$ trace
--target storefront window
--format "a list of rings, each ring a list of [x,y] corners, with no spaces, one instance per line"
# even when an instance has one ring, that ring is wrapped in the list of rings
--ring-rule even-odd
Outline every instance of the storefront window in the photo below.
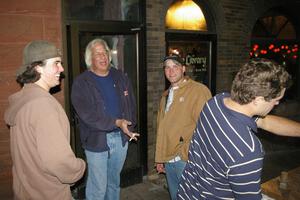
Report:
[[[166,35],[167,49],[167,55],[177,54],[184,60],[186,69],[185,75],[189,76],[189,77],[198,82],[205,84],[214,94],[215,88],[215,39],[214,35],[209,35],[203,36],[195,34],[183,34],[185,35],[179,34],[169,33]],[[166,82],[166,89],[169,85],[169,82]]]
[[[299,76],[300,71],[299,68],[299,45],[296,39],[296,32],[294,27],[290,20],[286,17],[282,15],[271,15],[264,17],[260,18],[255,25],[252,33],[252,37],[250,53],[249,52],[250,58],[265,58],[273,60],[285,67],[287,71],[292,75],[293,85],[286,92],[285,98],[290,99],[295,99],[300,97],[299,90],[300,85]]]
[[[186,68],[186,75],[197,81],[205,84],[208,85],[209,76],[210,62],[210,54],[209,56],[210,48],[210,42],[202,41],[204,42],[175,41],[169,43],[168,53],[169,55],[174,54],[178,54],[184,59]]]

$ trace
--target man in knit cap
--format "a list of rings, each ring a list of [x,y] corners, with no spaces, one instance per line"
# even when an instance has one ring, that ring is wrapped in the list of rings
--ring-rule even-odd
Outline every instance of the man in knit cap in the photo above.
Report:
[[[5,113],[5,121],[10,128],[10,132],[11,152],[13,164],[13,187],[14,199],[31,200],[46,200],[61,199],[68,200],[72,199],[70,189],[70,185],[80,179],[84,173],[85,169],[85,163],[82,159],[76,158],[69,144],[70,138],[70,131],[69,122],[64,110],[55,98],[49,94],[49,89],[60,84],[60,76],[63,70],[60,52],[55,45],[47,41],[32,41],[24,47],[23,58],[23,64],[17,72],[17,82],[23,86],[22,89],[9,97],[9,106]]]

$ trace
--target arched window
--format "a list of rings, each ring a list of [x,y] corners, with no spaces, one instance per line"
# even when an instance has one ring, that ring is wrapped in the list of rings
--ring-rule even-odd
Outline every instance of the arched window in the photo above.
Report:
[[[203,31],[207,31],[207,27],[205,18],[201,9],[196,3],[191,0],[180,0],[175,2],[175,3],[171,5],[167,12],[165,20],[166,22],[166,28],[170,29],[191,30]]]
[[[292,75],[293,81],[293,85],[286,93],[287,98],[293,99],[299,97],[300,95],[297,88],[299,87],[299,45],[296,39],[297,38],[296,33],[294,26],[290,20],[286,16],[281,14],[272,13],[258,19],[253,29],[251,41],[250,57],[252,58],[259,57],[271,59],[286,67],[287,71]]]
[[[271,39],[269,38],[278,39],[285,39],[283,40],[292,39],[296,39],[296,33],[293,25],[288,19],[288,18],[282,15],[279,15],[275,16],[270,16],[259,18],[255,25],[252,34],[252,38],[262,38]]]

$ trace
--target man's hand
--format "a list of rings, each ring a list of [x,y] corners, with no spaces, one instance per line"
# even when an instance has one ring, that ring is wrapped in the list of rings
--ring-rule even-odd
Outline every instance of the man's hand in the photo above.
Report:
[[[132,132],[129,131],[128,126],[130,126],[132,123],[131,122],[124,119],[117,119],[115,123],[117,127],[121,128],[121,129],[124,133],[130,137],[129,141],[133,140],[137,141],[138,138],[136,138],[140,136],[140,134]]]
[[[157,163],[156,165],[156,169],[158,173],[165,173],[165,171],[164,164],[162,163]]]

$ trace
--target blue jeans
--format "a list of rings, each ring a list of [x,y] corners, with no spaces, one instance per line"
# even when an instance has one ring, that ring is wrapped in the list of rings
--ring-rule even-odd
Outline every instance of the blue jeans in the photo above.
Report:
[[[112,132],[107,134],[107,143],[110,149],[109,151],[101,152],[93,152],[85,150],[88,166],[88,174],[86,186],[86,200],[119,200],[120,192],[120,173],[123,167],[126,157],[128,146],[128,142],[123,148],[120,132]]]
[[[182,173],[185,167],[186,163],[185,161],[180,160],[175,162],[170,163],[170,162],[165,163],[165,167],[166,175],[168,186],[169,192],[172,200],[176,200],[177,192],[178,188]]]

